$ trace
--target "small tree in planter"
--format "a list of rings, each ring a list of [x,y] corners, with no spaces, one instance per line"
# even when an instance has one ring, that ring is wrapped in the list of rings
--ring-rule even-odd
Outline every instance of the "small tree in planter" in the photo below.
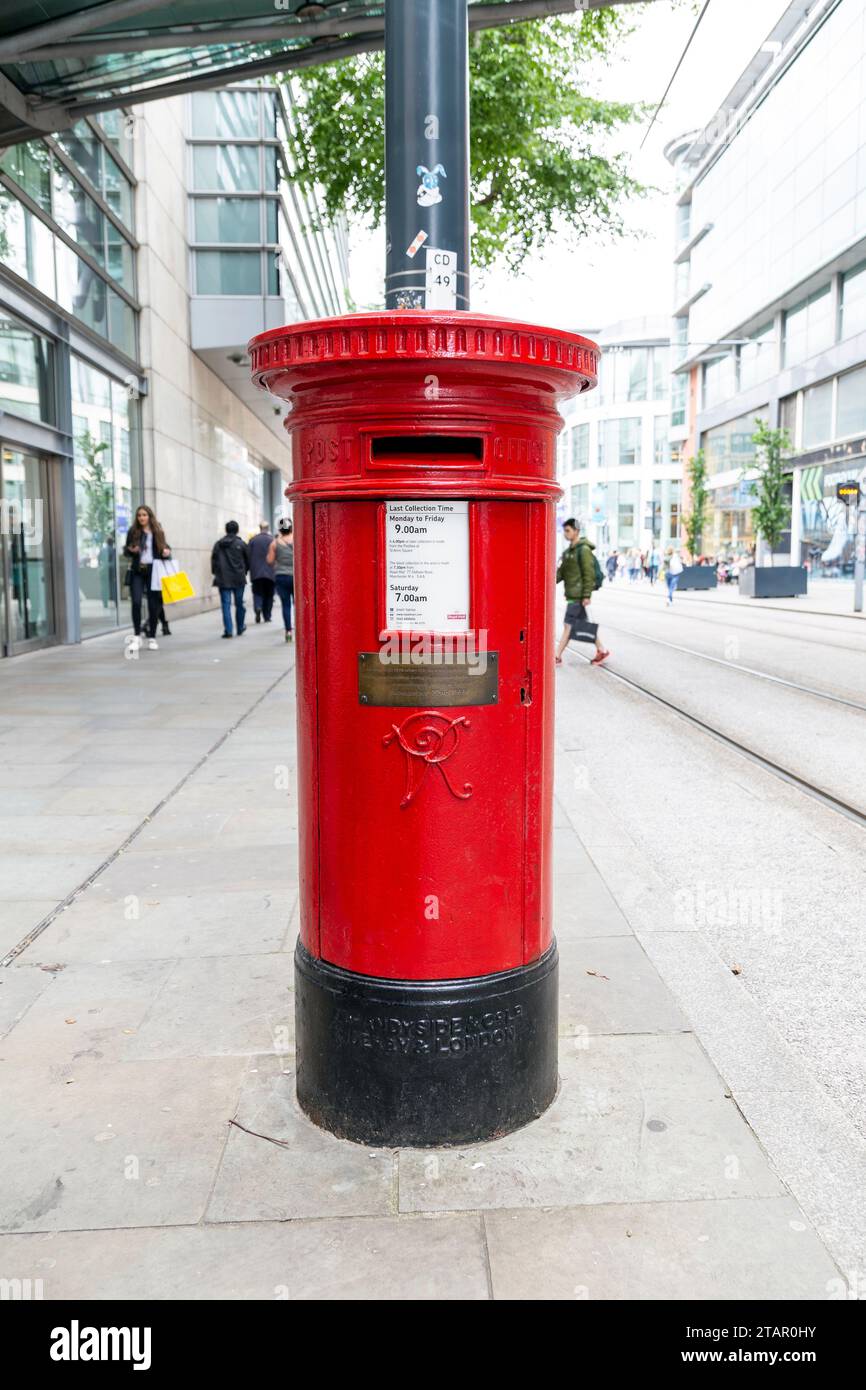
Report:
[[[697,454],[689,460],[686,471],[689,482],[691,510],[684,518],[684,526],[688,550],[692,561],[696,561],[702,550],[703,533],[707,522],[707,510],[709,499],[709,490],[706,485],[707,469],[704,451],[700,449]]]
[[[786,481],[783,457],[791,448],[791,442],[786,430],[770,428],[765,420],[756,419],[756,429],[752,437],[757,450],[754,465],[758,472],[758,479],[751,482],[750,493],[758,499],[753,514],[755,533],[764,539],[770,549],[770,566],[774,563],[773,553],[791,519],[791,504],[786,495]]]

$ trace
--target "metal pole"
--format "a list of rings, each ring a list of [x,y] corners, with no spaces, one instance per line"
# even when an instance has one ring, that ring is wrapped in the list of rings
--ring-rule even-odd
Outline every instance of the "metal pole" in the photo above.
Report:
[[[385,292],[386,308],[469,309],[468,0],[385,0],[386,95],[385,148],[387,246]]]

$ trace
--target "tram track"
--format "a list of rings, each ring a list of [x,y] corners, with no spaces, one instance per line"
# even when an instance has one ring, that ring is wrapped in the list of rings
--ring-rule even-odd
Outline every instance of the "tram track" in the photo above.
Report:
[[[605,618],[604,629],[620,632],[631,637],[660,646],[733,670],[824,700],[866,713],[866,704],[811,687],[807,687],[797,682],[749,667],[725,658],[718,657],[622,626]]]
[[[822,804],[866,830],[866,812],[803,777],[711,724],[640,682],[604,664],[600,669],[610,678],[634,690],[673,713],[726,747]],[[591,659],[569,649],[567,654],[589,666]]]

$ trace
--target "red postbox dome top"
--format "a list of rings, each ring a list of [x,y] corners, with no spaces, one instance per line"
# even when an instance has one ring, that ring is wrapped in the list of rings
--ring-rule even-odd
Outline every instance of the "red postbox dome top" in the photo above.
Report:
[[[282,326],[254,337],[249,344],[252,377],[258,385],[280,396],[288,396],[299,373],[336,366],[368,366],[377,362],[450,361],[458,363],[527,368],[569,377],[565,393],[570,395],[594,387],[597,381],[599,350],[597,344],[577,334],[490,315],[445,311],[395,310],[361,313]]]

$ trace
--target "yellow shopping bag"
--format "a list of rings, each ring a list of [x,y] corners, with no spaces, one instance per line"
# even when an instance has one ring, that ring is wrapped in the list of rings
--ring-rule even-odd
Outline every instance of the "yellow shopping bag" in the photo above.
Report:
[[[161,583],[162,598],[165,604],[171,604],[195,597],[195,592],[188,576],[185,572],[180,571],[162,576]]]

